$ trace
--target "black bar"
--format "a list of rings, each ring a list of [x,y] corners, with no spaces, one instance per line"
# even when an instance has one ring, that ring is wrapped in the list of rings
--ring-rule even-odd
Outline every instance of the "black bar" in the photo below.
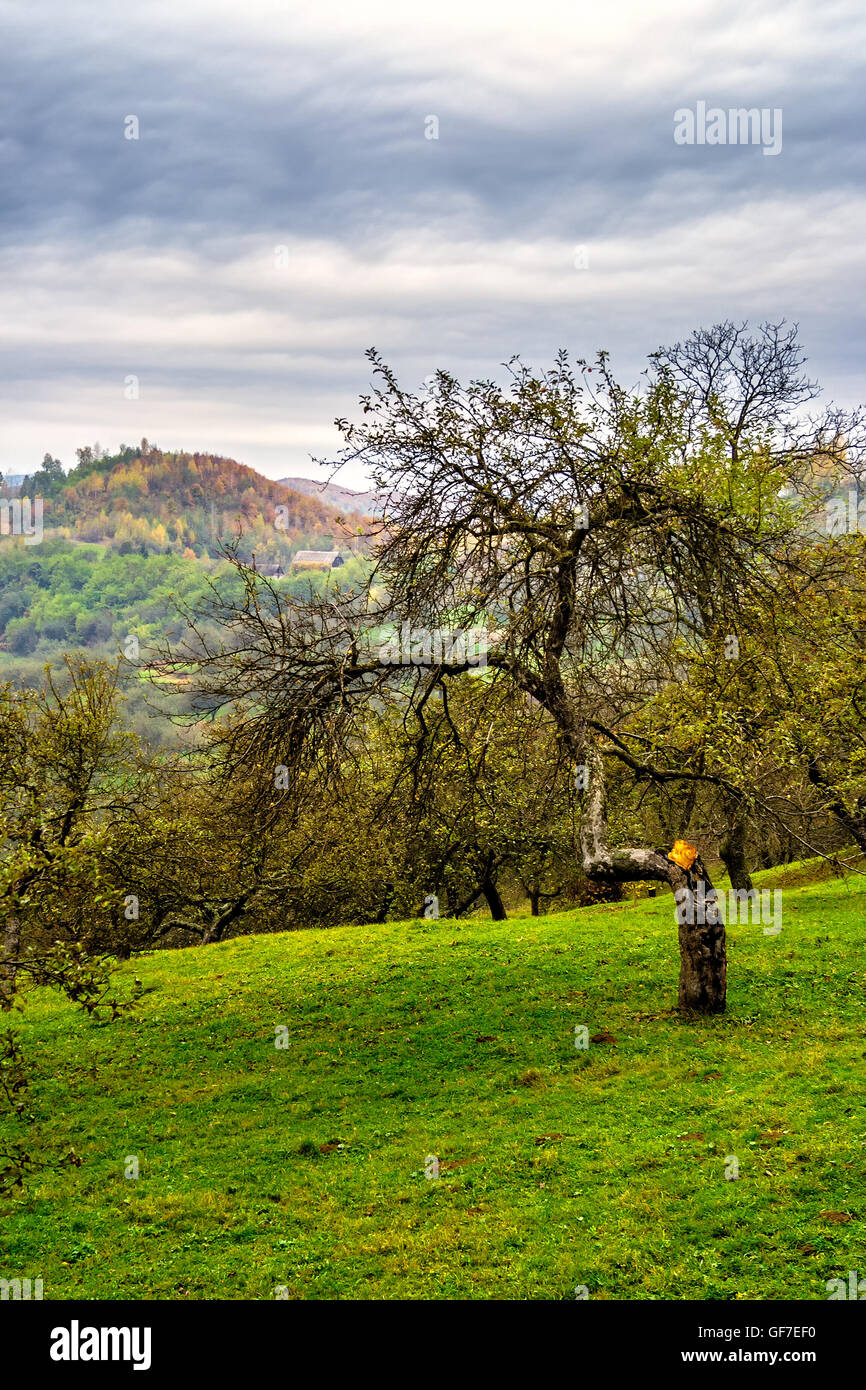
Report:
[[[862,1313],[840,1301],[742,1303],[573,1300],[568,1302],[424,1302],[119,1302],[0,1302],[0,1336],[8,1351],[10,1334],[22,1369],[38,1371],[52,1383],[129,1375],[135,1383],[181,1374],[216,1375],[221,1385],[229,1376],[283,1370],[288,1382],[320,1371],[330,1382],[338,1374],[356,1375],[374,1365],[390,1379],[430,1381],[433,1376],[463,1374],[478,1357],[488,1371],[501,1362],[507,1371],[516,1355],[535,1363],[538,1381],[547,1379],[554,1357],[568,1380],[580,1381],[588,1368],[610,1375],[678,1372],[698,1384],[708,1369],[730,1375],[760,1367],[770,1382],[791,1370],[809,1371],[824,1384],[858,1359],[865,1329]],[[50,1352],[103,1350],[101,1329],[126,1329],[116,1340],[118,1354],[129,1353],[128,1360],[54,1360]],[[109,1358],[116,1346],[111,1333],[103,1343]],[[101,1330],[98,1342],[86,1329]]]

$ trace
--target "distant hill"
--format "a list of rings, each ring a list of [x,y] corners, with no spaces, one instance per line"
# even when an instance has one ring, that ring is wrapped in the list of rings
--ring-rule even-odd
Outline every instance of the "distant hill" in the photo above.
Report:
[[[336,506],[311,483],[297,488],[269,479],[233,459],[201,453],[165,452],[143,440],[139,447],[123,446],[113,455],[79,449],[79,464],[67,473],[47,455],[40,471],[25,478],[20,490],[26,495],[43,498],[45,533],[72,540],[105,543],[124,553],[181,553],[192,559],[217,556],[221,543],[240,534],[241,553],[283,564],[297,548],[338,547],[356,528],[341,525],[337,517],[348,508],[343,500]]]
[[[78,450],[79,464],[67,473],[60,462],[47,455],[37,473],[25,477],[19,491],[29,498],[42,498],[42,539],[34,545],[14,534],[0,536],[0,679],[23,683],[37,679],[44,662],[57,663],[66,651],[81,650],[113,662],[134,636],[141,663],[148,662],[164,640],[181,640],[188,626],[178,615],[178,602],[188,610],[206,599],[208,582],[219,573],[223,587],[235,584],[221,558],[226,542],[236,544],[240,556],[287,593],[359,582],[365,566],[362,518],[313,495],[266,478],[233,459],[201,453],[165,452],[145,442],[110,455],[98,448]],[[127,671],[124,681],[138,731],[150,739],[150,722],[138,680]],[[293,556],[304,551],[325,555],[339,552],[339,568],[293,567]],[[214,641],[220,633],[203,620]]]
[[[277,481],[281,486],[311,497],[316,497],[344,512],[352,512],[360,515],[377,516],[382,514],[384,499],[373,490],[357,491],[335,483],[323,483],[316,480],[300,477],[288,477]]]

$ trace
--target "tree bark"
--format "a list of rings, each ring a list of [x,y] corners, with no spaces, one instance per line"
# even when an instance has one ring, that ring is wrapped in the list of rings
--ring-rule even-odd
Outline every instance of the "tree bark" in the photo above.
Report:
[[[719,843],[719,854],[728,874],[732,888],[740,890],[752,891],[753,887],[746,855],[746,830],[745,819],[739,810],[728,806],[729,824]]]
[[[681,966],[678,995],[678,1006],[681,1010],[707,1014],[723,1012],[726,1006],[726,947],[725,928],[718,905],[716,892],[699,857],[688,874],[678,871],[684,881],[674,888],[678,903],[678,923]],[[691,911],[683,906],[681,895],[684,888],[688,888]]]
[[[724,1012],[726,1004],[726,950],[725,929],[718,907],[716,892],[700,859],[696,860],[690,871],[683,870],[661,851],[642,848],[610,849],[607,842],[607,820],[604,769],[602,757],[597,747],[591,745],[588,751],[589,785],[584,797],[581,821],[581,852],[584,871],[589,878],[604,882],[631,880],[654,880],[668,883],[677,898],[677,916],[681,965],[677,1006],[684,1012],[711,1014]]]
[[[250,899],[257,889],[253,887],[232,903],[221,914],[213,908],[211,920],[203,932],[201,944],[212,944],[222,941],[226,930],[231,924],[242,916]]]
[[[486,900],[494,921],[502,921],[507,920],[507,914],[499,892],[494,882],[490,878],[486,878],[481,885],[481,890]]]
[[[389,883],[385,885],[385,891],[377,914],[374,920],[376,924],[384,924],[386,919],[395,895],[395,888],[393,884]]]
[[[531,906],[531,915],[536,918],[539,914],[539,908],[540,892],[536,887],[529,891],[529,895]]]

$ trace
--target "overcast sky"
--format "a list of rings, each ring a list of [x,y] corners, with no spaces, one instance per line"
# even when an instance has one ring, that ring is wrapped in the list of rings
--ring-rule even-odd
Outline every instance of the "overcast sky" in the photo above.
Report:
[[[72,465],[76,445],[138,441],[231,455],[273,477],[316,473],[309,456],[334,454],[334,415],[350,415],[369,378],[363,349],[374,344],[413,387],[440,365],[463,375],[491,375],[514,352],[542,367],[562,345],[583,356],[607,347],[620,378],[633,383],[651,350],[721,318],[798,320],[813,374],[841,404],[864,400],[864,172],[866,9],[861,0],[733,4],[702,0],[530,0],[346,0],[101,3],[61,0],[11,5],[0,2],[0,411],[0,471],[31,472],[47,450]],[[767,156],[760,145],[675,144],[674,113],[704,100],[709,107],[782,110],[782,152]],[[138,378],[140,398],[129,400],[128,378]]]

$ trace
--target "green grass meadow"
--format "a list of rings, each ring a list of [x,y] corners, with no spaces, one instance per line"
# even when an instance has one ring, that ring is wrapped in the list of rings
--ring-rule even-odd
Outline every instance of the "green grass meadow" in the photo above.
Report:
[[[678,955],[671,896],[532,919],[409,922],[238,938],[221,945],[138,957],[118,970],[118,991],[129,995],[136,974],[144,986],[135,1010],[111,1025],[96,1025],[50,992],[30,994],[21,1026],[33,1073],[32,1098],[48,1163],[2,1210],[2,1274],[44,1278],[44,1298],[273,1299],[280,1288],[292,1299],[571,1299],[582,1285],[592,1299],[827,1299],[827,1280],[866,1269],[866,1020],[864,1016],[866,879],[812,881],[774,871],[755,882],[783,886],[783,931],[766,937],[759,925],[729,926],[728,1013],[688,1022],[675,1013]],[[612,1038],[576,1048],[575,1026]],[[740,1177],[725,1179],[732,1155]],[[140,1176],[125,1176],[134,1155]]]

